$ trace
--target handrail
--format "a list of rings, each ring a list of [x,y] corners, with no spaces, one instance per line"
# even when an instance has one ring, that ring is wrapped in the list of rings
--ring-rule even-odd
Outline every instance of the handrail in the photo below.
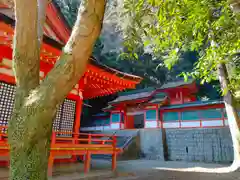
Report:
[[[85,145],[87,141],[87,144],[93,144],[95,143],[104,145],[106,142],[110,143],[106,145],[113,145],[113,147],[116,140],[117,142],[117,140],[116,136],[112,135],[100,134],[79,133],[70,132],[62,131],[55,131],[53,130],[52,136],[52,140],[56,143],[55,144],[59,142],[60,141],[62,141],[66,143],[69,142],[71,142],[71,144],[81,144],[81,142],[86,142],[84,143]],[[63,134],[69,135],[67,134],[71,134],[74,136],[72,137],[57,137],[57,135],[65,135]],[[5,133],[0,132],[0,136],[0,140],[2,140],[2,137],[7,137],[7,134]],[[0,131],[3,129],[7,129],[9,127],[7,126],[0,126]],[[102,137],[107,137],[108,139],[103,140],[97,138],[101,138]],[[83,137],[79,138],[81,136],[86,136],[86,138]],[[54,139],[53,137],[54,135]]]
[[[137,136],[130,136],[130,138],[128,138],[128,140],[124,143],[123,148],[123,149],[127,148],[130,143],[133,139],[133,138]],[[137,130],[137,134],[139,131],[140,130]]]
[[[55,131],[56,134],[61,134],[59,135],[64,134],[80,135],[89,135],[89,133],[79,133],[69,132],[59,131]],[[100,134],[91,134],[92,136],[99,137],[112,137],[112,135]]]
[[[99,152],[102,152],[106,154],[111,154],[112,156],[112,170],[116,170],[117,154],[121,152],[121,149],[117,148],[117,137],[115,136],[110,136],[113,138],[108,140],[96,139],[99,137],[103,137],[107,135],[99,134],[76,133],[64,132],[66,133],[75,135],[72,137],[57,137],[57,134],[61,133],[64,134],[63,132],[57,132],[53,131],[52,134],[51,139],[50,152],[48,164],[48,174],[52,176],[52,169],[54,162],[54,158],[57,156],[68,155],[72,155],[72,157],[71,161],[74,159],[75,162],[76,155],[85,155],[84,164],[84,172],[88,172],[90,168],[91,155],[94,154],[99,154]],[[0,156],[9,156],[10,147],[7,141],[2,141],[3,137],[0,133],[0,148],[1,152]],[[87,135],[86,138],[80,138],[78,137],[82,135]],[[7,126],[0,126],[0,130],[6,128],[7,128]],[[7,133],[1,133],[4,134],[7,138]],[[105,144],[105,142],[110,142],[109,144]],[[81,143],[82,141],[86,142],[88,143]],[[58,142],[63,140],[63,143]],[[98,142],[95,145],[94,142]]]
[[[89,141],[89,139],[87,138],[83,139],[85,138],[77,138],[79,139],[71,138],[58,138],[57,136],[56,140],[64,140],[69,141],[73,140],[78,141]],[[100,142],[104,141],[105,142],[111,142],[114,140],[107,140],[95,139],[91,139],[91,141]]]

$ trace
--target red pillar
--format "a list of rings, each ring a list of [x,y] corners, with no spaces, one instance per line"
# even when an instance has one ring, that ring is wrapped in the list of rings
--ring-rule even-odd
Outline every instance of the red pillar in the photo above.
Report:
[[[128,124],[127,120],[128,122],[127,117],[127,108],[125,108],[127,107],[123,108],[123,113],[124,125],[124,129],[127,129],[128,128]]]
[[[117,154],[116,149],[117,141],[116,136],[113,136],[113,147],[112,162],[112,171],[115,171],[117,167]]]
[[[78,137],[78,135],[80,127],[81,116],[82,110],[83,99],[81,98],[80,97],[76,103],[76,112],[75,117],[74,132],[74,138],[77,139]]]
[[[48,163],[48,176],[51,177],[52,175],[53,170],[54,158],[53,154],[50,149],[50,153]],[[51,140],[51,147],[53,147],[56,142],[56,134],[53,130]]]
[[[76,103],[76,112],[75,117],[74,132],[75,136],[73,137],[76,139],[78,139],[78,135],[80,128],[81,116],[82,112],[83,98],[83,94],[82,94],[84,87],[85,82],[85,78],[83,76],[79,82],[79,98]]]
[[[84,82],[83,77],[79,82],[79,97],[77,101],[76,100],[76,105],[75,120],[73,134],[74,132],[73,138],[74,136],[74,143],[76,144],[80,143],[76,140],[79,138],[79,134],[81,118],[82,110],[83,100],[83,96],[82,94],[84,86]],[[75,155],[73,155],[72,158],[73,161],[76,161],[77,159]]]
[[[87,151],[86,155],[85,153],[84,167],[84,173],[88,173],[90,169],[91,163],[91,156],[90,152]]]

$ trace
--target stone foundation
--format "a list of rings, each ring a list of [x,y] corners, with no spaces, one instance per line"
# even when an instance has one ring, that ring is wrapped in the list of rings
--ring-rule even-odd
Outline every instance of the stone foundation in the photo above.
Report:
[[[167,129],[163,133],[161,129],[144,129],[140,130],[140,148],[143,155],[146,159],[157,160],[164,160],[164,151],[167,160],[178,161],[192,161],[222,163],[229,163],[233,161],[233,153],[232,142],[229,128],[227,127],[225,128],[219,128],[197,129]],[[165,147],[164,149],[164,143],[165,141]]]

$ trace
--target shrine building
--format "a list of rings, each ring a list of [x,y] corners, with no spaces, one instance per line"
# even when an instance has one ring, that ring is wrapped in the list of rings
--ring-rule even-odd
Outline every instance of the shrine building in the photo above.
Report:
[[[100,63],[94,57],[90,57],[90,62],[85,73],[69,94],[59,109],[58,108],[57,116],[54,122],[53,127],[55,131],[73,132],[77,133],[79,132],[80,124],[81,111],[84,99],[89,99],[97,97],[106,96],[127,89],[134,89],[136,85],[140,82],[142,78],[136,76],[121,72]],[[10,117],[12,111],[15,91],[15,80],[12,68],[12,43],[14,31],[14,24],[15,24],[13,12],[5,6],[1,4],[0,9],[0,101],[1,105],[0,112],[0,126],[6,126]],[[68,39],[71,31],[65,24],[64,20],[61,18],[60,13],[53,2],[48,5],[46,22],[44,26],[44,32],[43,43],[41,48],[40,77],[42,82],[48,73],[54,66],[58,58],[61,54],[61,50]]]
[[[86,71],[79,81],[70,92],[58,109],[55,120],[53,122],[53,130],[51,140],[51,145],[48,166],[48,173],[51,177],[54,163],[58,163],[75,162],[79,159],[84,162],[84,172],[89,172],[90,168],[92,155],[96,155],[100,153],[107,154],[112,157],[112,171],[116,170],[117,155],[123,150],[117,146],[117,140],[115,135],[110,136],[102,134],[88,134],[79,132],[83,104],[83,100],[106,96],[127,89],[133,89],[141,82],[142,78],[140,77],[121,72],[102,64],[93,57],[90,57]],[[12,67],[12,47],[15,23],[13,10],[0,3],[0,166],[9,166],[9,148],[7,131],[8,125],[13,109],[15,93],[15,79]],[[61,54],[62,49],[70,36],[71,31],[57,6],[53,0],[47,5],[46,21],[44,25],[44,29],[43,42],[41,47],[40,60],[40,70],[39,74],[41,83],[44,79],[54,66]]]
[[[127,92],[119,93],[119,96],[114,100],[109,103],[108,107],[103,109],[106,113],[103,120],[101,116],[95,115],[92,127],[82,127],[81,130],[93,130],[128,129],[157,128],[197,128],[220,127],[228,126],[228,122],[227,120],[223,101],[219,100],[209,101],[198,101],[196,95],[198,91],[198,88],[195,81],[191,80],[187,82],[181,81],[167,83],[159,88],[150,88],[139,90],[135,90]]]
[[[116,99],[108,103],[108,106],[103,109],[104,113],[96,114],[93,118],[92,124],[85,126],[81,126],[81,131],[98,133],[113,134],[118,136],[118,142],[126,152],[123,157],[130,156],[129,159],[141,159],[165,161],[180,161],[218,163],[225,163],[230,164],[233,160],[233,147],[232,140],[228,124],[228,120],[226,115],[224,102],[220,99],[214,100],[198,100],[197,95],[199,87],[193,79],[186,82],[183,81],[169,82],[158,88],[148,88],[140,90],[134,90],[120,93]]]

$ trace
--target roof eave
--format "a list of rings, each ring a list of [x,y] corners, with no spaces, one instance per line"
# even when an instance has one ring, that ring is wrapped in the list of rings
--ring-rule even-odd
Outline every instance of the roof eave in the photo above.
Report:
[[[134,81],[136,81],[137,84],[141,82],[142,78],[137,76],[127,74],[114,69],[100,63],[92,56],[90,58],[90,63],[100,68],[101,68],[110,73],[114,73],[116,75],[120,78],[128,79]],[[43,35],[43,42],[61,51],[64,46],[64,45],[60,43],[45,35]],[[13,28],[15,27],[15,21],[11,18],[1,13],[0,14],[0,22],[2,21],[9,25]]]

